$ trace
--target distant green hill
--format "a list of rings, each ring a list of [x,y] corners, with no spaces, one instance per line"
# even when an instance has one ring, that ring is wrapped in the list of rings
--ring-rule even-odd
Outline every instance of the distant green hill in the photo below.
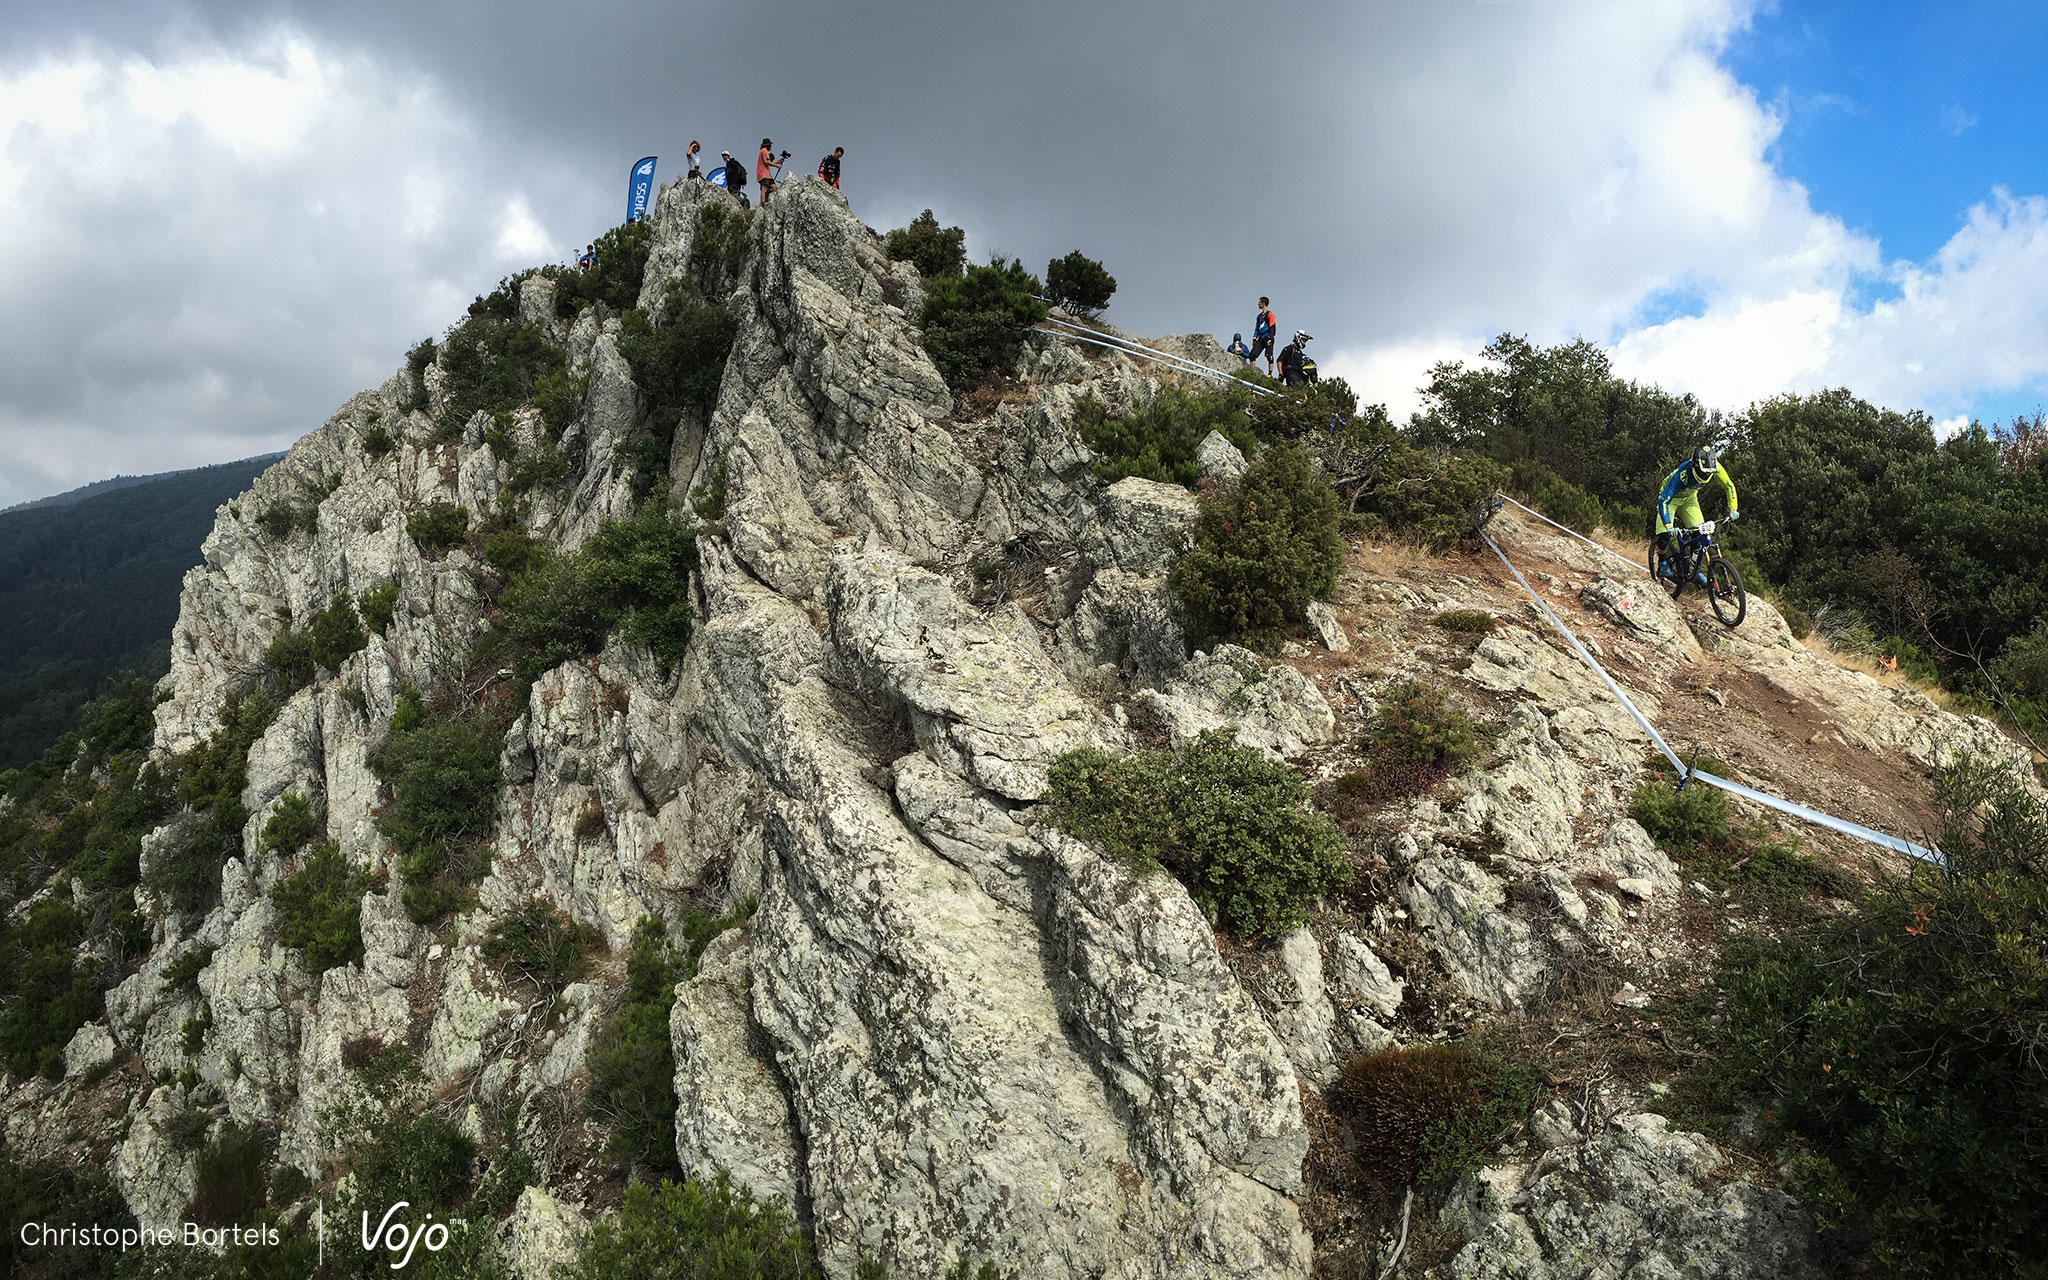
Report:
[[[200,545],[213,524],[216,508],[244,490],[278,455],[268,456],[136,480],[122,476],[120,486],[74,498],[70,495],[0,513],[0,770],[27,764],[74,723],[76,711],[122,670],[153,679],[168,669],[169,644],[183,573],[201,561]]]

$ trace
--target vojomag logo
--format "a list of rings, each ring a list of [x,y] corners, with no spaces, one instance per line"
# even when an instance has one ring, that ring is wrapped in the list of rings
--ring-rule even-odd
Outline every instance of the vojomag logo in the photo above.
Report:
[[[388,1208],[372,1234],[367,1209],[362,1214],[361,1239],[366,1252],[386,1251],[396,1259],[389,1264],[392,1270],[401,1270],[411,1262],[416,1249],[423,1246],[430,1252],[438,1252],[447,1245],[450,1233],[447,1224],[434,1222],[432,1213],[426,1213],[424,1225],[415,1225],[403,1220],[392,1220],[401,1210],[410,1207],[410,1202],[400,1201]]]

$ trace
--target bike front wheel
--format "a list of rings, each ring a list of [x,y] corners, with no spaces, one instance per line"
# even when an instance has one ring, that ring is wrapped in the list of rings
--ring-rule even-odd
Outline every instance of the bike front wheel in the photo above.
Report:
[[[1746,616],[1746,593],[1739,572],[1733,564],[1717,556],[1710,561],[1707,570],[1709,595],[1712,607],[1718,619],[1727,627],[1732,629],[1740,624]]]

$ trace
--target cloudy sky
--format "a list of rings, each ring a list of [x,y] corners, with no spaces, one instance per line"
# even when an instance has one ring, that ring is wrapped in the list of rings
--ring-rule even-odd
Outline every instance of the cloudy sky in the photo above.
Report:
[[[1735,409],[1776,392],[1836,385],[1947,421],[2005,419],[2048,403],[2047,4],[2026,2],[1872,3],[1868,0],[1358,0],[1280,4],[767,0],[560,6],[513,0],[325,5],[11,0],[0,64],[0,222],[13,252],[0,280],[0,506],[101,478],[232,459],[287,445],[515,268],[562,259],[623,216],[627,167],[649,153],[672,178],[689,139],[740,153],[768,133],[807,167],[834,144],[847,147],[845,192],[870,226],[899,226],[926,206],[970,231],[970,252],[1018,254],[1035,267],[1075,246],[1103,260],[1121,281],[1111,318],[1138,333],[1248,330],[1257,295],[1270,293],[1284,328],[1310,328],[1322,363],[1403,415],[1434,360],[1470,357],[1497,332],[1606,343],[1620,371]]]

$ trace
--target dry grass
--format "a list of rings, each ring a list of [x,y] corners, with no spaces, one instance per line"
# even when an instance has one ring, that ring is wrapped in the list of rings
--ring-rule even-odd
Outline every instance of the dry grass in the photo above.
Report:
[[[1353,545],[1349,558],[1353,567],[1380,577],[1398,577],[1410,571],[1427,567],[1439,567],[1450,557],[1431,550],[1425,543],[1406,540],[1393,534],[1377,533],[1358,539]]]
[[[1954,698],[1945,688],[1915,679],[1902,669],[1888,669],[1880,658],[1869,653],[1836,647],[1821,630],[1815,629],[1801,642],[1809,652],[1844,669],[1865,673],[1887,689],[1910,689],[1928,698],[1944,710],[1954,710]]]

